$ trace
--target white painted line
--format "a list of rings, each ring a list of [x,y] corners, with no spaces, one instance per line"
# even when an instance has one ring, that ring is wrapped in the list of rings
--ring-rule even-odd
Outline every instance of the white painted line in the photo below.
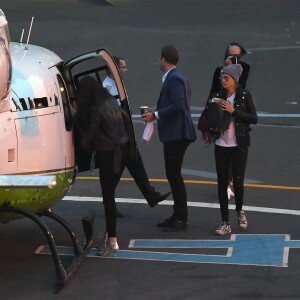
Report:
[[[290,215],[300,215],[300,210],[295,210],[276,208],[261,207],[253,206],[245,206],[244,204],[243,209],[246,211],[260,212],[267,213],[279,214]],[[103,202],[103,197],[93,197],[71,196],[66,196],[61,200],[69,201],[86,202],[84,201],[95,202]],[[188,207],[207,208],[214,208],[219,209],[220,207],[218,203],[193,202],[188,202]],[[147,204],[146,200],[142,199],[117,198],[116,197],[116,202],[119,203],[142,204]],[[163,205],[173,206],[173,200],[165,200],[158,204]],[[229,204],[229,209],[235,210],[235,205]]]
[[[283,260],[283,267],[288,267],[288,263],[289,251],[289,247],[284,247]],[[291,235],[286,235],[286,239],[284,240],[289,241],[290,241]]]
[[[271,51],[286,50],[295,49],[299,49],[300,47],[299,45],[294,45],[292,46],[286,46],[268,47],[256,48],[248,49],[248,53],[254,51],[254,52],[257,51]]]

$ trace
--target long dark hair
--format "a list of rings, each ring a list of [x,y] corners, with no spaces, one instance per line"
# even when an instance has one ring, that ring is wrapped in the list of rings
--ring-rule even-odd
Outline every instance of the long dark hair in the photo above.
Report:
[[[87,129],[89,125],[89,114],[91,107],[98,105],[102,103],[111,97],[109,91],[105,88],[94,78],[90,76],[84,76],[79,82],[76,92],[77,93],[76,100],[77,111],[75,117],[75,118],[81,125],[85,129]]]

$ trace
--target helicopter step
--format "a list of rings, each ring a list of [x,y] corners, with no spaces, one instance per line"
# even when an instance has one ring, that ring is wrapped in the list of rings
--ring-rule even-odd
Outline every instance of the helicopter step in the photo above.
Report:
[[[82,222],[85,235],[85,241],[82,247],[75,234],[68,223],[64,219],[59,216],[48,210],[44,212],[39,215],[34,214],[28,210],[10,206],[5,205],[0,207],[0,213],[16,213],[27,217],[36,223],[40,228],[46,237],[48,242],[48,244],[55,266],[57,279],[57,283],[56,288],[53,292],[58,293],[63,289],[65,285],[74,274],[82,262],[85,258],[88,252],[92,245],[93,230],[93,226],[95,215],[94,211],[89,211],[87,215],[82,218]],[[50,230],[46,224],[41,218],[41,216],[47,217],[52,219],[58,222],[66,230],[70,237],[72,242],[72,253],[74,257],[70,265],[65,268],[62,263],[52,234]]]
[[[36,214],[26,209],[10,205],[10,202],[0,206],[0,214],[12,213],[21,215],[30,219],[38,225],[44,234],[48,242],[49,247],[55,266],[57,278],[57,284],[55,292],[57,294],[61,290],[76,271],[79,266],[86,256],[87,252],[92,247],[93,229],[95,215],[95,211],[89,211],[82,219],[82,223],[85,236],[85,241],[82,247],[70,225],[62,218],[54,213],[49,209],[41,213]],[[66,230],[72,241],[72,248],[74,257],[70,265],[66,269],[63,265],[59,256],[52,233],[46,224],[42,219],[43,216],[56,221]],[[0,175],[0,188],[7,188],[16,187],[21,188],[51,188],[56,185],[55,176],[38,176],[16,175]]]

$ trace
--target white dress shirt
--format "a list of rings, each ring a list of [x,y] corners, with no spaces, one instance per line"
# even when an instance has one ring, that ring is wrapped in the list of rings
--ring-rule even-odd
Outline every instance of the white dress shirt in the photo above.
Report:
[[[106,77],[103,81],[102,83],[103,87],[108,89],[111,95],[115,96],[119,94],[118,93],[116,85],[114,80],[107,76]]]
[[[115,81],[109,77],[107,75],[106,77],[103,81],[102,84],[104,88],[107,88],[111,95],[114,96],[118,95],[118,92]],[[119,99],[116,99],[119,105],[121,105],[121,103]]]
[[[173,69],[175,68],[172,68],[170,69],[165,73],[164,74],[162,77],[162,82],[163,84],[169,72]],[[159,119],[158,111],[155,111],[154,114],[157,120],[158,119]]]

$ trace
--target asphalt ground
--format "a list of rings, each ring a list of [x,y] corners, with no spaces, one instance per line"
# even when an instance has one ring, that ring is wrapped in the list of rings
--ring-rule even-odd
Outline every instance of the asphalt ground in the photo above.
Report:
[[[112,1],[115,5],[109,5],[104,1],[73,1],[1,0],[0,5],[8,19],[12,41],[19,41],[23,27],[28,33],[31,17],[35,17],[30,42],[50,49],[62,57],[66,61],[77,55],[93,49],[105,47],[113,54],[127,58],[128,73],[125,82],[133,114],[138,115],[140,105],[154,105],[159,95],[161,75],[158,64],[161,45],[175,44],[182,55],[178,67],[188,76],[192,89],[192,111],[195,123],[204,105],[210,86],[214,68],[222,63],[225,46],[229,41],[238,40],[249,52],[244,60],[252,65],[247,87],[255,97],[260,122],[253,127],[252,140],[246,174],[245,202],[249,226],[247,232],[238,230],[233,209],[231,213],[233,234],[240,236],[290,235],[290,240],[300,240],[299,169],[299,132],[300,126],[298,89],[299,85],[300,13],[300,1],[177,1],[150,1],[146,0]],[[238,299],[300,299],[299,281],[300,251],[297,244],[294,249],[290,248],[287,267],[257,264],[246,265],[255,255],[255,249],[244,260],[229,264],[215,262],[210,264],[200,256],[198,263],[141,259],[87,258],[66,287],[57,295],[52,293],[56,279],[52,257],[35,255],[36,248],[46,242],[39,229],[28,220],[24,219],[0,226],[1,245],[0,250],[0,281],[1,299]],[[118,207],[126,216],[118,221],[118,238],[121,250],[128,250],[130,240],[137,239],[228,241],[230,236],[221,237],[212,235],[220,219],[218,204],[213,148],[204,145],[199,136],[198,141],[189,147],[184,161],[183,172],[187,188],[189,205],[189,226],[186,231],[173,234],[163,232],[154,225],[172,213],[172,202],[151,209],[145,204],[133,199],[142,199],[141,194],[126,171],[117,189]],[[94,209],[97,215],[95,220],[96,242],[98,233],[104,231],[104,211],[99,199],[101,192],[96,174],[81,173],[68,194],[70,201],[64,200],[52,209],[69,222],[82,241],[83,235],[80,220],[86,211]],[[135,116],[134,121],[139,148],[149,175],[157,189],[164,192],[170,190],[165,178],[162,148],[156,132],[150,144],[144,145],[141,141],[144,124]],[[146,249],[141,250],[222,256],[226,255],[227,247],[221,248],[171,249],[163,248],[158,250]],[[68,237],[56,223],[49,222],[58,245],[70,245]],[[255,244],[253,240],[252,248],[280,249],[278,244],[261,240],[261,244]],[[233,248],[234,256],[240,250]],[[269,251],[270,260],[275,254]],[[84,200],[78,197],[91,197]]]

